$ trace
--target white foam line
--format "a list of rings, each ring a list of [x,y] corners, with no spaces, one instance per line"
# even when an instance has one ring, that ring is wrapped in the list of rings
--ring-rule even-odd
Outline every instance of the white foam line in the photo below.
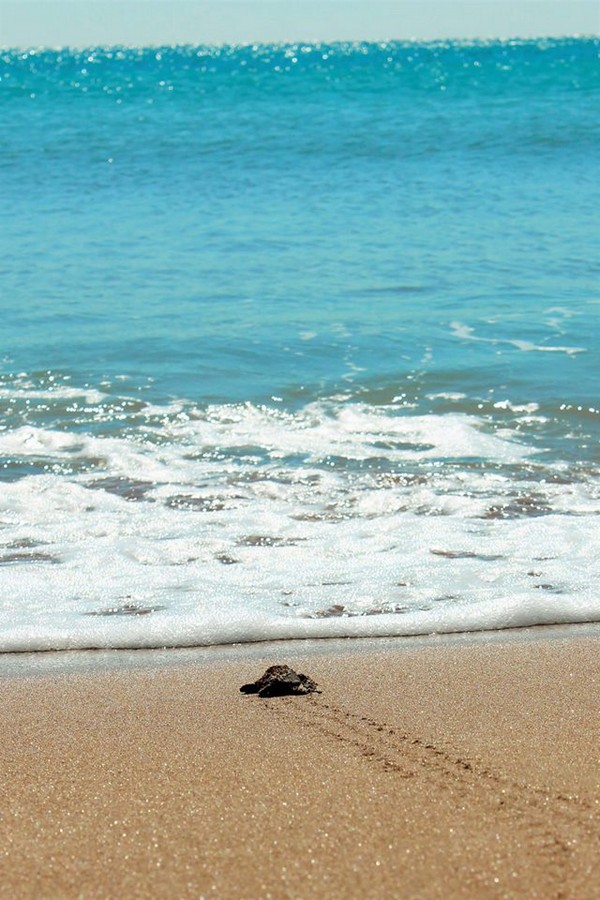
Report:
[[[191,617],[168,623],[168,616],[160,613],[129,619],[97,618],[88,620],[75,631],[68,626],[51,623],[42,631],[39,623],[14,626],[3,637],[0,633],[0,652],[11,652],[110,648],[119,649],[205,646],[278,640],[343,637],[394,637],[498,630],[539,625],[574,624],[600,621],[600,602],[583,600],[558,608],[544,600],[524,595],[517,595],[471,605],[455,605],[442,612],[419,611],[405,615],[391,614],[320,619],[285,617],[274,618],[236,613],[235,617],[213,615],[199,622]]]
[[[55,387],[47,389],[33,389],[21,386],[13,387],[0,387],[0,399],[9,400],[25,399],[57,401],[57,400],[82,399],[91,404],[102,402],[108,395],[97,390],[93,389],[79,389],[68,387]]]
[[[562,352],[568,355],[574,355],[580,353],[587,352],[586,348],[562,346],[549,346],[537,345],[527,341],[512,339],[488,338],[475,335],[473,328],[457,321],[452,321],[450,325],[453,335],[461,339],[466,340],[489,343],[493,345],[506,344],[511,345],[524,352],[529,352],[533,351],[542,352]]]

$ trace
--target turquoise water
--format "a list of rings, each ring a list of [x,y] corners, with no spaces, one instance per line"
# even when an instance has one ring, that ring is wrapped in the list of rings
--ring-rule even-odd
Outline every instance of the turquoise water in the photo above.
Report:
[[[326,634],[409,633],[598,618],[599,407],[598,204],[598,42],[593,39],[479,44],[358,44],[11,52],[0,55],[0,218],[0,304],[3,326],[0,353],[0,647],[145,646]]]

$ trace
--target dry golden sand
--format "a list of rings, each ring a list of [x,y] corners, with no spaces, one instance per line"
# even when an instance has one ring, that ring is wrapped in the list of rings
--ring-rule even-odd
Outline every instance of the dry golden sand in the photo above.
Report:
[[[556,636],[551,628],[547,638],[449,641],[388,641],[358,645],[331,644],[325,654],[300,644],[265,645],[249,655],[189,654],[176,665],[127,665],[2,677],[0,768],[0,893],[3,897],[428,898],[441,897],[600,898],[600,753],[598,703],[600,638],[594,635]],[[322,695],[264,700],[239,694],[239,686],[276,662],[286,662],[319,681]]]

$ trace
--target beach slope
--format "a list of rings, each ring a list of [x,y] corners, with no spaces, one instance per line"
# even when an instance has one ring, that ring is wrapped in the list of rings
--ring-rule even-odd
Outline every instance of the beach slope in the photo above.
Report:
[[[491,897],[590,898],[600,896],[600,767],[598,703],[600,638],[596,634],[547,630],[526,638],[407,640],[333,643],[324,651],[297,644],[266,645],[249,655],[192,655],[168,665],[81,667],[46,675],[39,671],[2,676],[0,764],[1,895],[7,897]],[[239,687],[281,661],[318,681],[322,694],[266,699],[240,694]]]

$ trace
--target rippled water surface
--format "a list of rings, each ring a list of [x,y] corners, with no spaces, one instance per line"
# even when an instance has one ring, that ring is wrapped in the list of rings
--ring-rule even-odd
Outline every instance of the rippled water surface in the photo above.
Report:
[[[0,53],[0,180],[2,241],[0,245],[0,650],[87,646],[164,646],[282,637],[419,633],[599,619],[600,401],[598,262],[599,45],[592,40],[468,44],[357,44]]]

